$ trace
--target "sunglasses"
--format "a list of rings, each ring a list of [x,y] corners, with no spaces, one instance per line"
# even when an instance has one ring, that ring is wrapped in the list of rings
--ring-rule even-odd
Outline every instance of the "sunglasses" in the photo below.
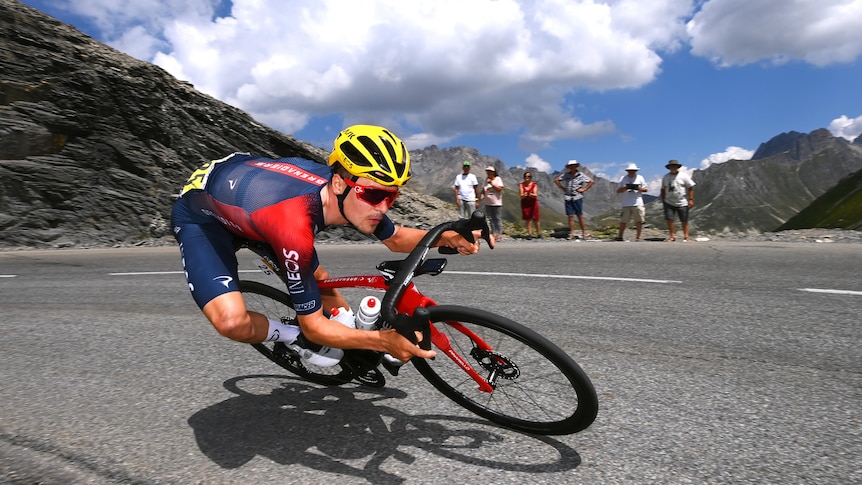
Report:
[[[373,206],[378,205],[385,200],[390,208],[401,192],[397,189],[393,190],[381,189],[360,185],[349,179],[345,178],[344,181],[347,185],[353,189],[359,199]]]

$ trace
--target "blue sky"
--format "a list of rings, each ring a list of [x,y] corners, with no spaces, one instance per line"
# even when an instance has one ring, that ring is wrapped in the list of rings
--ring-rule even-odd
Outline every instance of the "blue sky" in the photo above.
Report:
[[[434,1],[370,0],[27,0],[23,1],[130,55],[156,64],[208,94],[247,111],[259,121],[326,149],[341,127],[359,122],[389,126],[413,148],[467,146],[501,159],[506,166],[533,166],[545,171],[560,170],[569,159],[576,159],[595,173],[615,180],[632,161],[652,184],[659,179],[669,158],[679,159],[689,171],[731,159],[747,159],[760,144],[781,133],[825,128],[850,140],[862,133],[862,0],[438,0]]]

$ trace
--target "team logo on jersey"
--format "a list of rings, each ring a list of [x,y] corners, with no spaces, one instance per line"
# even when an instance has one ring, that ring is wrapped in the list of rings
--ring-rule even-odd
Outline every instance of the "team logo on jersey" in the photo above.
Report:
[[[227,288],[229,288],[229,284],[233,281],[233,278],[229,276],[219,276],[215,278],[214,277],[213,281],[217,281],[221,283]]]
[[[321,186],[327,183],[328,179],[302,169],[294,165],[282,162],[270,161],[251,161],[250,164],[255,167],[284,174],[292,177],[296,179],[306,181]]]

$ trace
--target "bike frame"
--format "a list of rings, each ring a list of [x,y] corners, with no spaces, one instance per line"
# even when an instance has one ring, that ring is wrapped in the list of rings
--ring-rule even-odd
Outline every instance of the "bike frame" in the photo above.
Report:
[[[475,368],[452,347],[446,334],[438,331],[432,322],[430,326],[432,344],[447,356],[476,382],[480,391],[490,393],[494,391],[494,386],[478,373]],[[364,276],[345,276],[326,279],[317,281],[319,289],[364,288],[386,291],[389,287],[382,276],[366,275]],[[396,304],[398,312],[412,316],[416,308],[434,306],[438,304],[420,292],[411,281]],[[459,322],[446,322],[454,329],[469,337],[480,349],[489,352],[493,351],[492,347],[477,335]]]

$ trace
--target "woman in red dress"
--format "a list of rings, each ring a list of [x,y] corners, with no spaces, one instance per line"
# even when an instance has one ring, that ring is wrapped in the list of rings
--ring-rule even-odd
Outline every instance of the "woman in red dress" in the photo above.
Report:
[[[540,215],[538,199],[538,188],[537,183],[533,181],[531,172],[524,172],[524,182],[519,183],[519,193],[521,201],[522,218],[525,222],[529,240],[533,237],[532,226],[535,223],[536,233],[536,237],[542,238],[540,223]]]

